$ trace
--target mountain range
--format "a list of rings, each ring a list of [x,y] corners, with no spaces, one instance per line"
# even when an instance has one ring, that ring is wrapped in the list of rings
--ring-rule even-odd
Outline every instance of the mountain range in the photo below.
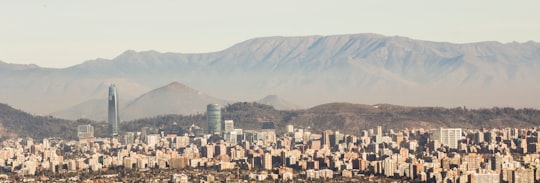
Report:
[[[0,61],[0,101],[35,114],[56,114],[76,108],[85,108],[84,103],[106,103],[107,86],[113,82],[119,89],[120,97],[127,113],[132,109],[134,115],[142,110],[139,105],[153,105],[157,108],[168,104],[152,103],[152,90],[176,81],[205,92],[205,96],[223,101],[254,101],[269,94],[276,94],[304,107],[331,102],[376,103],[390,103],[415,106],[439,106],[452,107],[456,106],[479,107],[505,106],[520,107],[539,107],[540,77],[540,43],[535,42],[517,43],[486,42],[458,44],[417,40],[397,36],[391,37],[374,34],[290,37],[267,37],[248,40],[218,52],[194,54],[174,53],[162,53],[155,51],[138,52],[129,50],[112,59],[96,59],[62,69],[43,68],[35,65],[10,64]],[[86,115],[97,115],[105,110],[88,107],[96,113]],[[190,107],[166,112],[190,111]],[[158,111],[150,115],[160,115]],[[196,113],[201,111],[191,110]]]

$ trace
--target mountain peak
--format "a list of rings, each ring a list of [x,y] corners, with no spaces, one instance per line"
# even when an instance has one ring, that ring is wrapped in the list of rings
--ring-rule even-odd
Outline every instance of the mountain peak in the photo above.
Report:
[[[267,95],[267,96],[261,99],[262,100],[277,100],[275,101],[284,100],[277,95],[272,94],[270,94],[272,95]]]
[[[125,51],[120,54],[113,59],[114,60],[130,59],[138,56],[136,55],[139,55],[139,52],[136,51],[131,49],[129,49]]]
[[[282,98],[277,95],[269,95],[255,102],[268,105],[272,105],[275,108],[279,110],[290,110],[298,109],[302,108],[297,105],[291,103]]]
[[[125,118],[127,120],[145,117],[168,114],[180,114],[184,115],[201,113],[205,111],[207,103],[216,103],[222,105],[228,103],[224,100],[207,95],[202,92],[191,88],[181,83],[175,81],[157,89],[151,91],[142,95],[130,103],[123,109]]]
[[[176,98],[180,96],[193,96],[208,97],[207,95],[202,92],[192,88],[179,82],[174,81],[166,85],[152,90],[140,96],[136,99],[132,103],[143,98],[150,98],[152,97],[165,98],[169,97]]]
[[[195,89],[191,88],[188,86],[179,82],[175,81],[168,84],[161,88],[163,89],[177,91],[196,91]]]

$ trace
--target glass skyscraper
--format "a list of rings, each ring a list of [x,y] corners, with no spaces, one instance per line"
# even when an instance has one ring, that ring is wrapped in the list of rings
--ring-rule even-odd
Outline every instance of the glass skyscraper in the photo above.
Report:
[[[108,105],[108,117],[109,131],[111,136],[114,137],[118,136],[119,132],[119,128],[118,126],[119,122],[118,107],[118,96],[116,87],[113,83],[109,86]]]
[[[221,109],[219,104],[210,104],[208,105],[207,106],[207,117],[208,127],[208,131],[210,134],[221,133]]]

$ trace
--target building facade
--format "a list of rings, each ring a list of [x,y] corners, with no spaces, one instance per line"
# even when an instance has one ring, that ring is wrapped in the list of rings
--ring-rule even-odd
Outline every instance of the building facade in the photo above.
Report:
[[[234,121],[232,120],[224,120],[224,133],[229,133],[233,131],[234,129]]]
[[[441,144],[446,145],[451,148],[453,149],[457,149],[458,147],[459,140],[461,140],[462,130],[461,128],[441,128],[433,130],[433,140],[438,140]]]
[[[86,125],[78,125],[77,130],[77,135],[79,139],[82,139],[94,137],[94,127],[92,125],[88,124]]]

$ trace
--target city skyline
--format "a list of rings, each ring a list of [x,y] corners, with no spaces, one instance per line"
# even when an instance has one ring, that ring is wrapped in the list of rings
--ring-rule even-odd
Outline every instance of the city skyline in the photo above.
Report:
[[[60,138],[47,138],[35,140],[29,137],[5,139],[0,148],[0,168],[4,168],[0,178],[4,180],[35,180],[65,180],[66,176],[73,181],[80,180],[169,180],[173,182],[184,182],[202,180],[212,181],[216,178],[238,181],[245,180],[254,180],[258,181],[273,180],[287,181],[292,180],[324,180],[340,182],[349,182],[355,180],[405,180],[427,182],[455,181],[472,183],[481,182],[534,182],[540,180],[536,166],[540,149],[538,128],[518,129],[519,128],[484,129],[439,128],[435,129],[416,128],[397,130],[383,128],[379,126],[353,134],[330,130],[319,133],[312,132],[308,129],[287,126],[289,132],[279,135],[266,130],[263,123],[258,130],[245,130],[240,128],[228,133],[216,135],[221,138],[227,138],[227,135],[238,137],[234,139],[215,141],[216,134],[208,134],[196,135],[190,130],[183,134],[170,133],[172,129],[147,133],[149,129],[145,127],[139,132],[126,132],[123,139],[93,137],[93,125],[78,125],[79,141],[65,141]],[[448,141],[440,138],[442,130],[456,132],[453,140]],[[194,174],[189,177],[185,174],[197,173],[199,169],[205,169],[204,174]],[[85,176],[79,176],[81,172],[86,172]],[[136,176],[144,172],[144,176]],[[14,153],[21,151],[28,153]]]
[[[155,2],[134,0],[74,2],[65,0],[49,1],[24,1],[0,2],[0,110],[0,182],[323,182],[484,182],[497,183],[540,182],[540,84],[540,10],[540,1],[436,1],[418,0],[389,2],[301,0],[252,1],[244,0],[190,2],[186,1]]]

